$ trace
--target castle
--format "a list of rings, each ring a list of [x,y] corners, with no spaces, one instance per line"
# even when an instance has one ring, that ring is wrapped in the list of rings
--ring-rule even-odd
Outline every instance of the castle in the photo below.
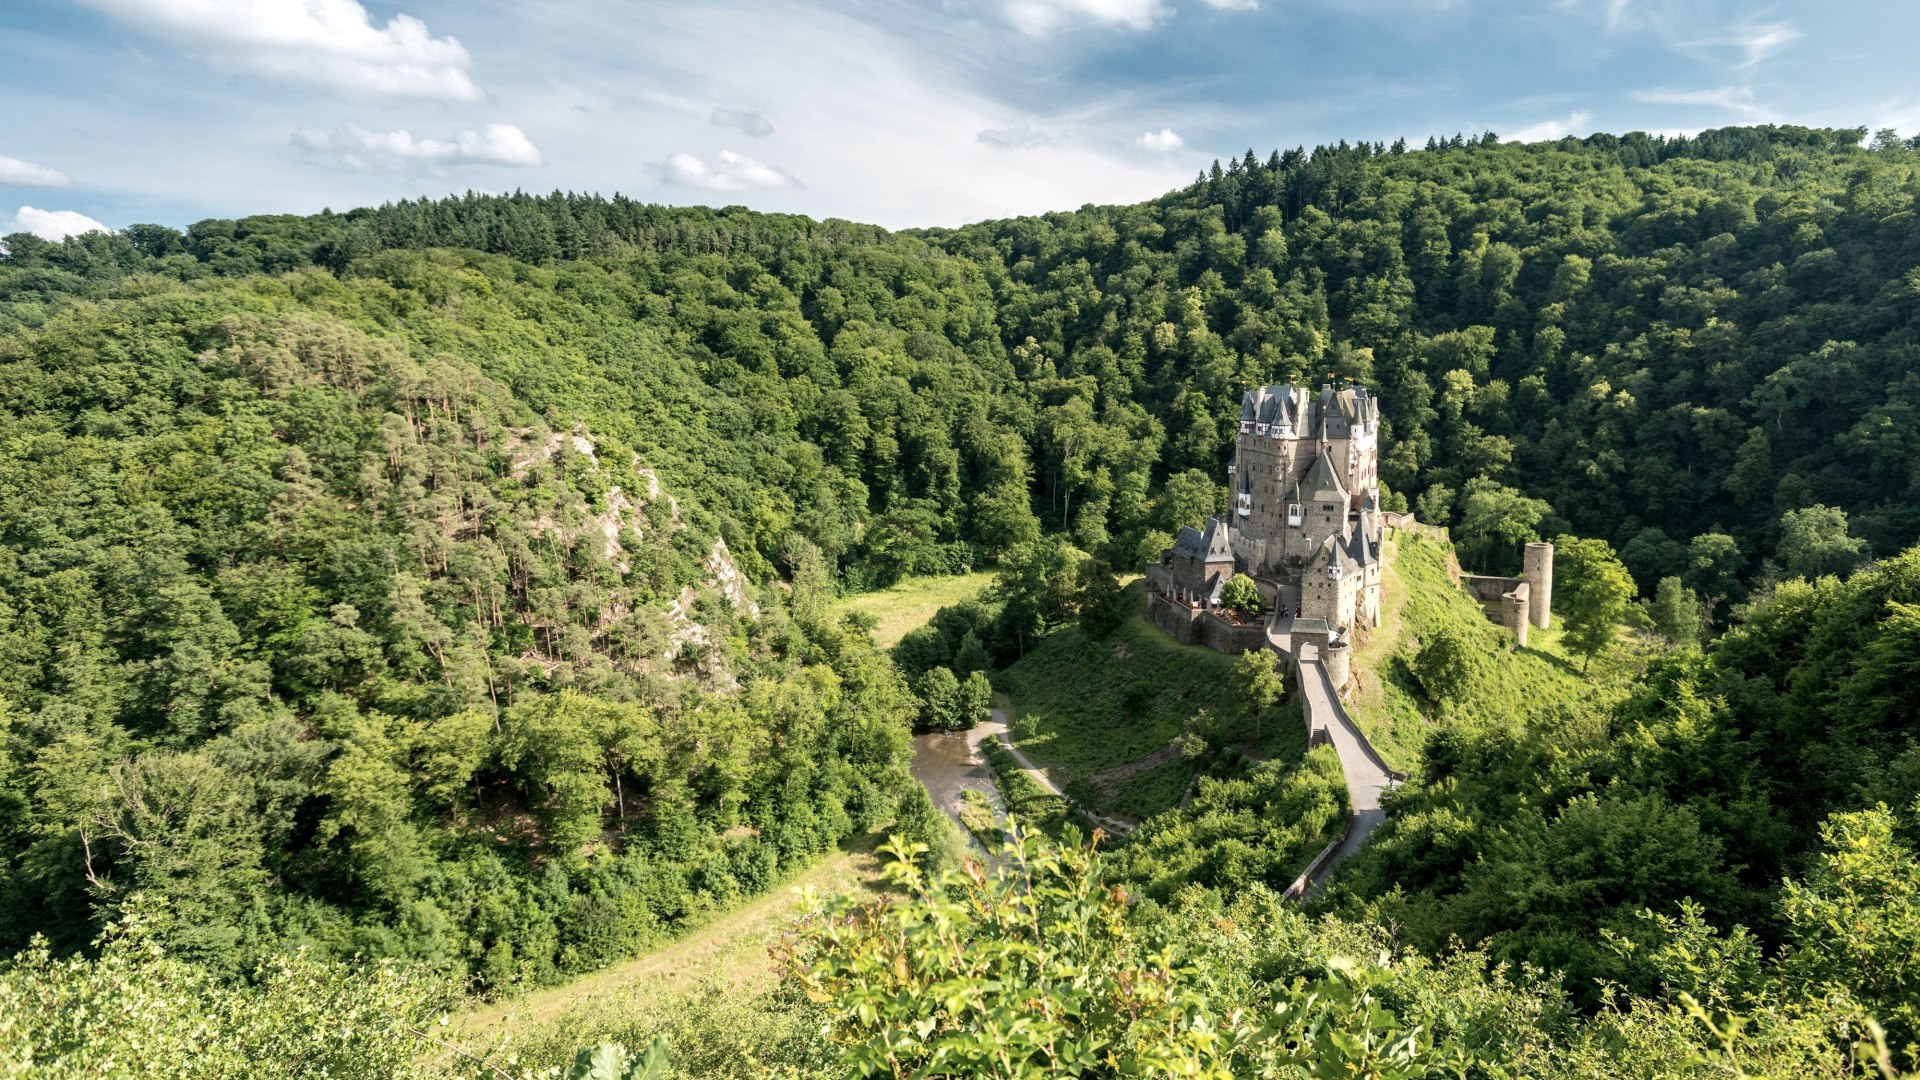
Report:
[[[1365,387],[1328,385],[1316,394],[1303,387],[1273,384],[1244,394],[1228,484],[1231,502],[1228,515],[1209,519],[1202,528],[1185,527],[1159,561],[1146,569],[1153,618],[1180,640],[1236,651],[1264,644],[1269,634],[1318,638],[1322,644],[1345,641],[1355,630],[1379,625],[1383,527],[1378,488],[1379,402]],[[1244,622],[1224,629],[1206,625],[1200,616],[1218,613],[1222,586],[1236,573],[1247,573],[1260,588],[1273,618],[1251,631]]]
[[[1380,401],[1363,386],[1325,384],[1315,393],[1303,387],[1272,385],[1248,391],[1243,397],[1233,461],[1226,471],[1231,503],[1227,516],[1209,518],[1202,528],[1183,527],[1173,545],[1146,569],[1149,615],[1177,640],[1233,653],[1268,646],[1299,657],[1310,654],[1324,663],[1335,688],[1346,684],[1352,635],[1380,625],[1385,529],[1390,517],[1400,526],[1411,516],[1382,512],[1378,476]],[[1528,625],[1547,627],[1551,602],[1552,544],[1528,544],[1522,578],[1459,574],[1460,582],[1499,610],[1497,617],[1525,647]],[[1251,576],[1267,604],[1266,617],[1249,619],[1221,607],[1222,587],[1238,572]]]

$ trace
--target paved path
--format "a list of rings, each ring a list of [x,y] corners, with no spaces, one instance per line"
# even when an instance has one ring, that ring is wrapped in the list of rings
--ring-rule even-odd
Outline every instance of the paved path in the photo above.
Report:
[[[1392,777],[1344,710],[1322,664],[1316,659],[1304,659],[1300,665],[1302,692],[1313,727],[1326,730],[1341,762],[1349,794],[1351,819],[1340,845],[1318,868],[1308,886],[1318,888],[1338,864],[1358,851],[1386,818],[1381,806],[1381,794],[1391,786]]]
[[[1386,818],[1380,802],[1382,795],[1401,777],[1388,768],[1346,712],[1312,645],[1303,645],[1296,665],[1310,733],[1324,730],[1339,758],[1349,794],[1351,816],[1345,833],[1325,859],[1317,860],[1303,884],[1307,892],[1320,887],[1338,864],[1358,851]]]

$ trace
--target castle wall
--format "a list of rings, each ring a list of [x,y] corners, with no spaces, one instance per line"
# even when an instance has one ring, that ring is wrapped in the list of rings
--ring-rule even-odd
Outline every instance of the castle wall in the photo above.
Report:
[[[1267,641],[1265,622],[1248,625],[1235,625],[1220,617],[1209,614],[1197,619],[1198,633],[1198,643],[1219,652],[1230,654],[1243,653],[1264,647]]]
[[[1337,579],[1330,578],[1323,572],[1310,572],[1302,575],[1299,617],[1325,619],[1331,628],[1354,627],[1356,620],[1356,602],[1361,584],[1359,576],[1345,575]]]
[[[1311,557],[1330,536],[1347,537],[1347,508],[1336,504],[1304,504],[1302,508],[1302,524],[1287,533],[1285,555],[1303,562]]]
[[[1200,643],[1200,632],[1198,625],[1202,613],[1172,602],[1157,594],[1149,594],[1148,613],[1151,620],[1180,644],[1189,645]]]
[[[1152,593],[1148,599],[1148,613],[1150,620],[1181,645],[1201,645],[1222,653],[1236,654],[1264,647],[1267,639],[1265,620],[1249,625],[1237,625],[1216,614],[1187,607]]]
[[[1499,600],[1524,582],[1522,578],[1501,577],[1497,576],[1465,574],[1460,580],[1482,601],[1490,603]]]

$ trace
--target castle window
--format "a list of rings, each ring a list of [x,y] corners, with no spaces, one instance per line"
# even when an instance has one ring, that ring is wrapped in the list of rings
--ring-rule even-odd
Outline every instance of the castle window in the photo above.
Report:
[[[1295,503],[1288,504],[1288,524],[1296,526],[1302,524],[1302,508],[1301,504]]]

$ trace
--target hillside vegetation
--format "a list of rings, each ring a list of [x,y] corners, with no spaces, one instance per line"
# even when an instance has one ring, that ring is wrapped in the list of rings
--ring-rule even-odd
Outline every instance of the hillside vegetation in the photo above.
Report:
[[[1565,667],[1571,634],[1517,655],[1443,593],[1412,589],[1369,723],[1418,775],[1312,917],[1275,909],[1270,894],[1342,814],[1327,759],[1196,729],[1169,760],[1121,779],[1108,803],[1152,818],[1111,861],[1043,847],[1019,874],[943,883],[901,868],[896,900],[816,922],[788,942],[779,1009],[820,1010],[760,1030],[795,1070],[833,1076],[913,1062],[964,1075],[996,1048],[1005,1074],[1286,1069],[1354,1058],[1353,1072],[1732,1073],[1835,1075],[1920,1062],[1915,659],[1920,503],[1920,151],[1855,131],[1763,127],[1507,145],[1492,137],[1245,154],[1156,201],[916,232],[572,194],[477,196],[44,240],[13,234],[0,261],[0,937],[1,1065],[129,1048],[132,1019],[93,1037],[62,1017],[151,1018],[150,1060],[215,1074],[397,1075],[433,1057],[425,1021],[459,994],[549,983],[635,955],[873,829],[899,828],[909,844],[945,826],[906,771],[908,730],[977,710],[988,668],[1058,715],[1052,760],[1082,784],[1169,746],[1199,712],[1230,722],[1199,659],[1154,659],[1116,577],[1221,506],[1239,393],[1262,381],[1355,378],[1380,391],[1385,501],[1448,527],[1470,568],[1502,573],[1532,538],[1578,543],[1559,596],[1598,581],[1608,634],[1637,588],[1672,643],[1618,699],[1601,684],[1633,672],[1599,634]],[[831,607],[841,596],[996,566],[996,582],[883,652]],[[1027,897],[1059,918],[1040,943]]]
[[[1361,673],[1349,712],[1389,764],[1404,771],[1416,767],[1426,738],[1437,729],[1485,715],[1519,717],[1596,697],[1595,681],[1609,687],[1619,684],[1634,666],[1628,656],[1612,656],[1587,680],[1579,671],[1580,661],[1562,646],[1560,626],[1530,629],[1528,649],[1513,650],[1511,634],[1492,621],[1477,597],[1452,582],[1447,567],[1448,550],[1441,543],[1410,533],[1397,533],[1389,543],[1382,627],[1363,635],[1353,663]],[[1420,651],[1438,641],[1455,649],[1444,658],[1444,675],[1430,687],[1421,683]],[[1597,700],[1605,701],[1610,690],[1602,689]]]

